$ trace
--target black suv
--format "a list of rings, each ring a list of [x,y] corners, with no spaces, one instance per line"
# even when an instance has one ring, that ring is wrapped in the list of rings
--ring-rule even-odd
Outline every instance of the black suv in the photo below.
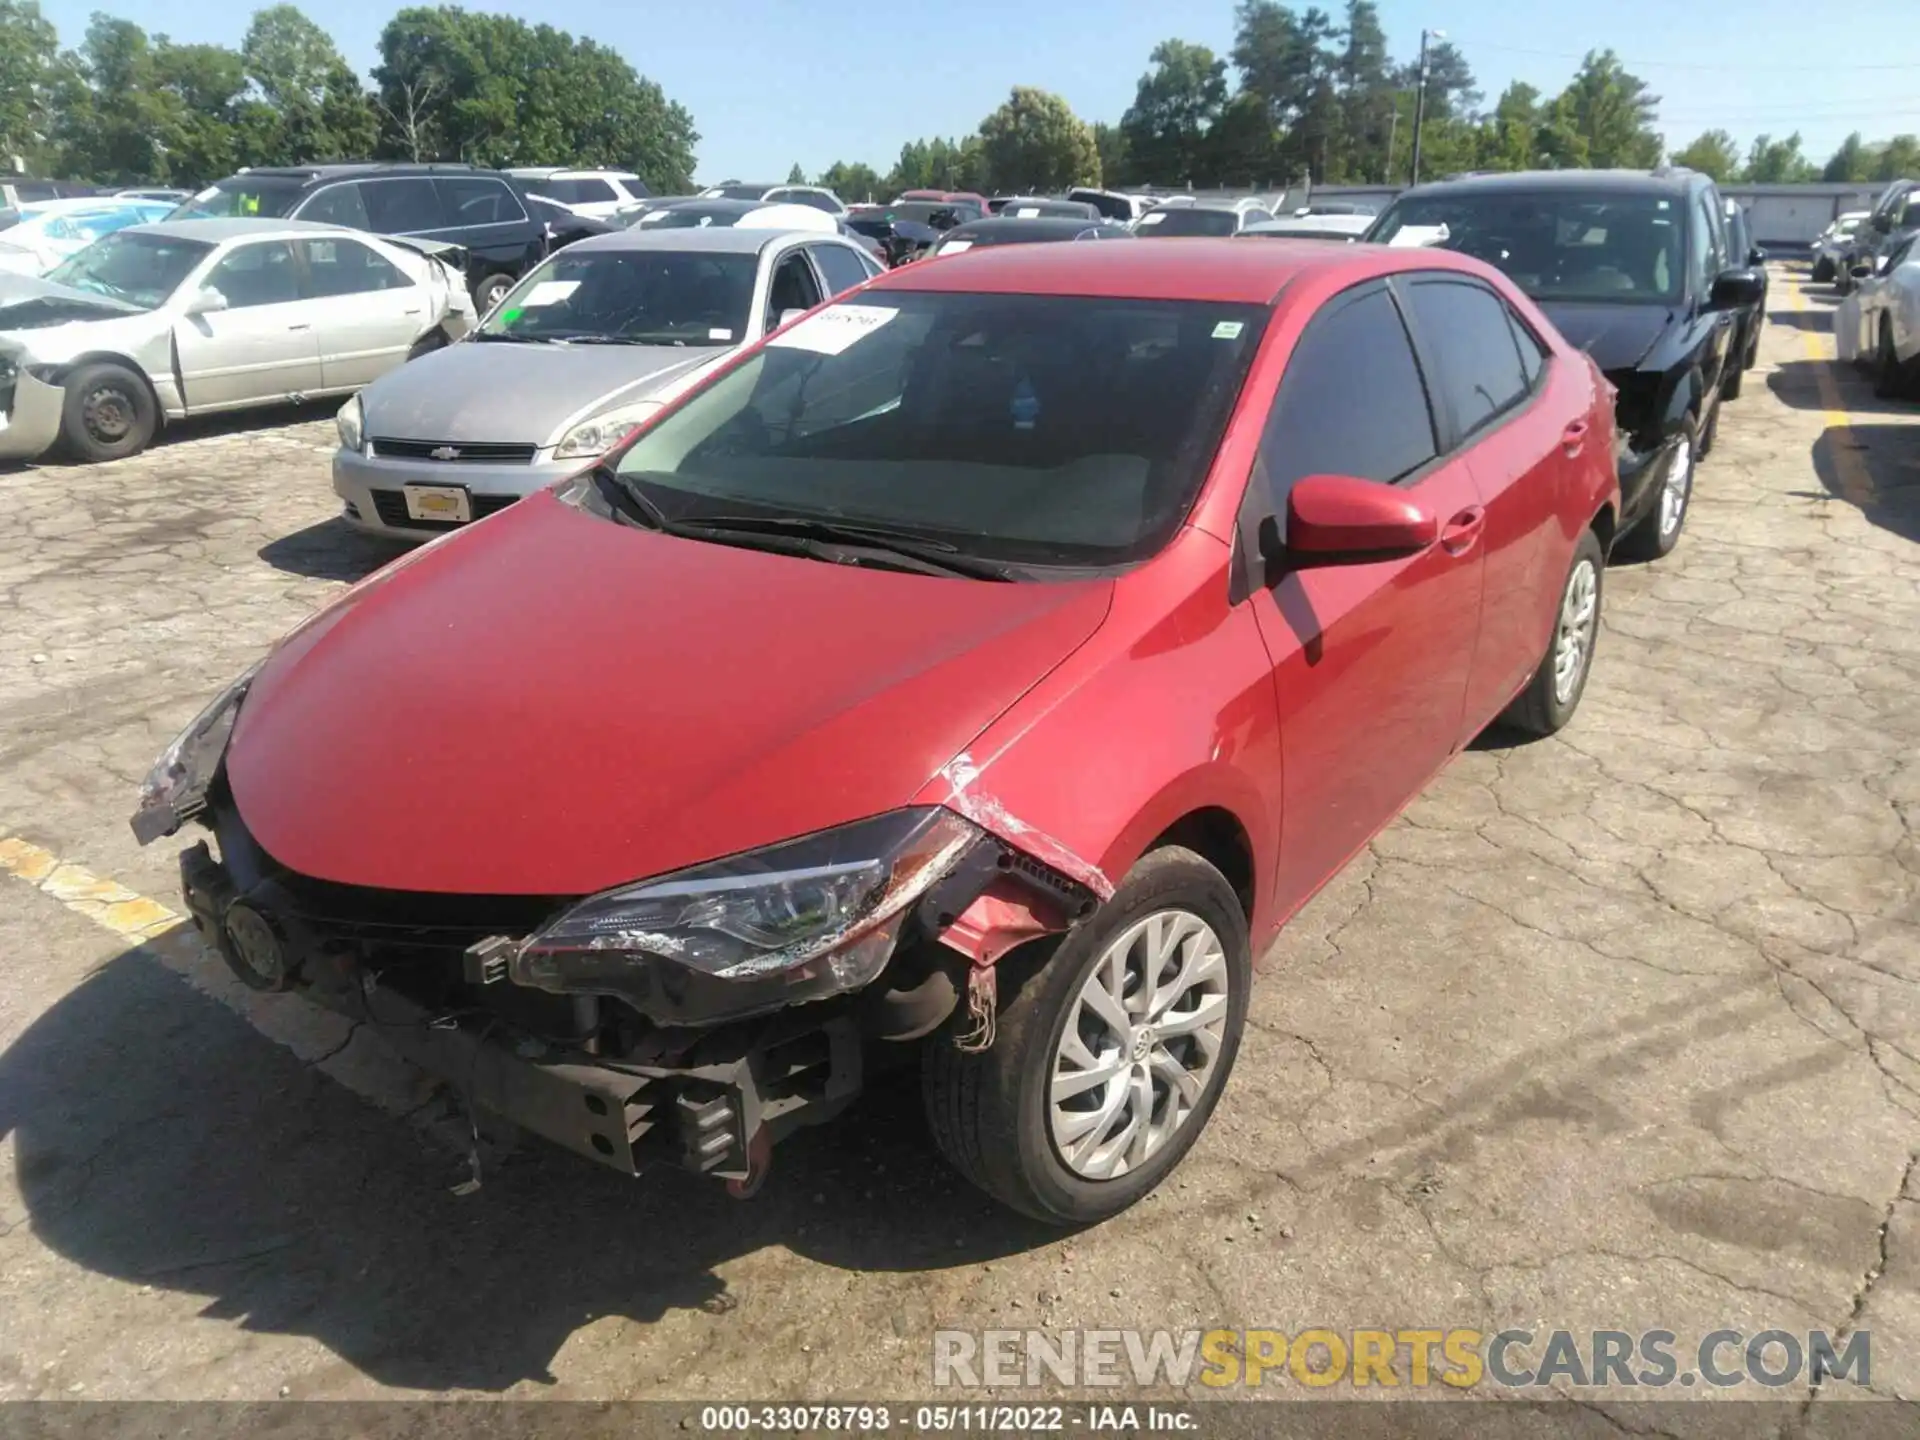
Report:
[[[1570,342],[1590,353],[1616,389],[1616,454],[1622,490],[1622,510],[1615,549],[1629,558],[1657,558],[1673,550],[1685,521],[1696,461],[1712,447],[1720,398],[1738,383],[1737,316],[1762,301],[1766,276],[1730,250],[1722,199],[1708,177],[1681,169],[1652,171],[1552,171],[1473,176],[1417,187],[1399,196],[1365,235],[1366,241],[1435,245],[1472,255],[1502,270],[1537,303]]]
[[[407,164],[355,163],[249,169],[222,180],[184,201],[169,218],[240,217],[284,218],[340,225],[371,232],[452,243],[466,251],[469,288],[483,315],[522,273],[542,259],[549,245],[546,230],[518,185],[500,172],[462,164]]]

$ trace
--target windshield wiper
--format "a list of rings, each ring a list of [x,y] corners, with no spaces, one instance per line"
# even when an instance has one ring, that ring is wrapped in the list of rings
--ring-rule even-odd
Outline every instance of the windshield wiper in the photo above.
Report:
[[[590,473],[604,496],[615,510],[637,524],[668,534],[682,533],[678,525],[649,497],[635,484],[630,483],[604,462],[594,466]]]
[[[688,531],[778,535],[874,550],[905,558],[918,570],[1006,582],[1012,578],[1007,566],[961,553],[956,545],[917,532],[896,530],[885,526],[801,516],[702,515],[675,522]]]

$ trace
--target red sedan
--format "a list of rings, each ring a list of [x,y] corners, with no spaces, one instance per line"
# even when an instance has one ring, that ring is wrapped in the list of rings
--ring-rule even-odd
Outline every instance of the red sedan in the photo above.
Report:
[[[1158,1184],[1192,1145],[1221,1095],[1244,1028],[1255,954],[1479,730],[1498,719],[1538,735],[1567,722],[1586,685],[1617,504],[1609,387],[1502,275],[1444,251],[1173,240],[1157,246],[1001,246],[894,272],[789,325],[662,412],[600,466],[387,567],[306,623],[213,704],[155,765],[133,823],[143,841],[197,820],[214,833],[181,857],[188,908],[242,979],[363,1016],[481,1105],[623,1172],[669,1161],[754,1189],[780,1135],[836,1115],[876,1075],[917,1062],[937,1139],[960,1171],[1011,1206],[1063,1223],[1111,1215]]]

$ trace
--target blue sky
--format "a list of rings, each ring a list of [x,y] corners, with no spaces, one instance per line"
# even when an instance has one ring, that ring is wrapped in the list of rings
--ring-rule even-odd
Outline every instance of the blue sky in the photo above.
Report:
[[[501,9],[607,42],[691,109],[700,132],[699,177],[782,180],[795,160],[811,174],[837,159],[864,160],[884,171],[908,138],[969,133],[1017,82],[1057,91],[1087,120],[1120,118],[1153,45],[1172,34],[1226,52],[1231,42],[1233,0],[1205,0],[1176,7],[1139,0],[698,0],[635,0],[602,6],[531,0],[499,5],[470,0],[469,9]],[[1822,160],[1854,128],[1872,139],[1920,126],[1920,4],[1915,0],[1845,0],[1844,43],[1835,8],[1803,0],[1742,0],[1719,11],[1653,0],[1383,0],[1379,6],[1395,59],[1413,55],[1421,25],[1444,29],[1467,57],[1489,99],[1514,78],[1557,92],[1587,48],[1612,48],[1662,96],[1661,126],[1675,148],[1706,128],[1725,128],[1744,145],[1756,134],[1801,131],[1808,154]],[[103,8],[179,40],[238,44],[258,0],[41,0],[66,44],[78,42],[90,11]],[[331,30],[350,62],[363,70],[375,63],[377,35],[400,0],[331,0],[305,8]]]

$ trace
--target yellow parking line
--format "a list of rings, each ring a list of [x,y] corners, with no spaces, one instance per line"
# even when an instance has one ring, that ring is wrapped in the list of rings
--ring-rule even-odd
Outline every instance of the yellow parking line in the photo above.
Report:
[[[158,938],[182,924],[182,917],[155,901],[71,863],[63,862],[49,850],[18,837],[0,837],[0,871],[26,882],[121,938],[142,943]]]
[[[1805,356],[1814,363],[1814,376],[1826,423],[1830,459],[1843,498],[1863,508],[1873,501],[1875,486],[1862,458],[1852,428],[1856,421],[1845,408],[1836,374],[1837,344],[1831,331],[1817,331],[1803,328],[1800,333]],[[1790,306],[1797,313],[1809,312],[1800,283],[1789,283]]]

